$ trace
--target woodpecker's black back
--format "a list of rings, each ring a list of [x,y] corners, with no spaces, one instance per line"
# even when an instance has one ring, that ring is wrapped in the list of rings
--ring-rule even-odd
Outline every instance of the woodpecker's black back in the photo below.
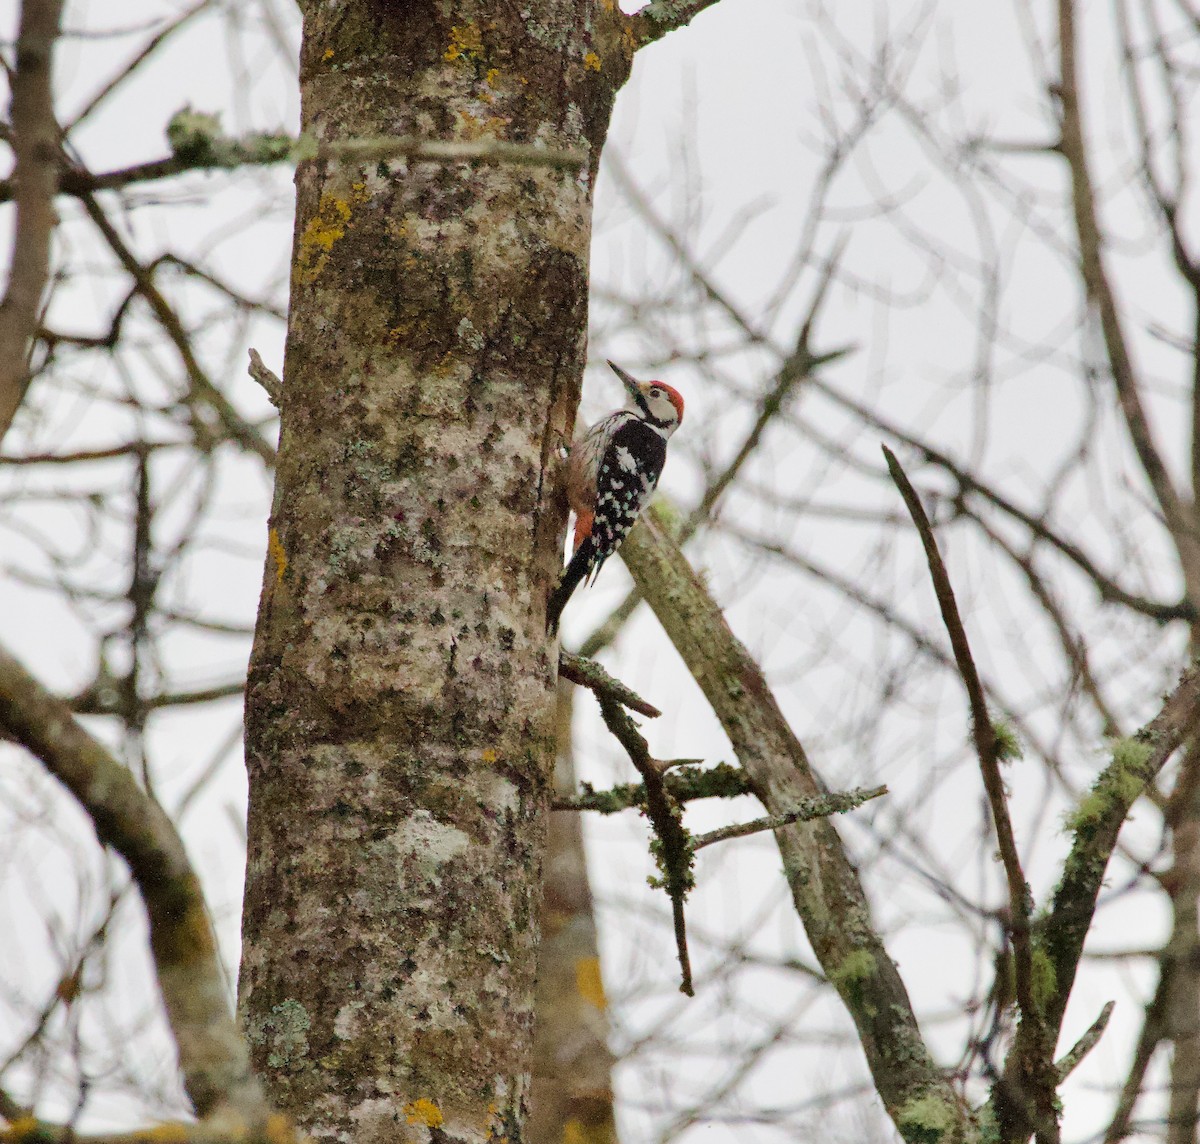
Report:
[[[668,442],[661,430],[634,414],[628,413],[610,436],[597,471],[595,513],[590,533],[579,546],[563,573],[548,602],[547,629],[556,633],[562,611],[576,587],[590,575],[594,576],[606,560],[618,547],[650,500],[665,463]]]

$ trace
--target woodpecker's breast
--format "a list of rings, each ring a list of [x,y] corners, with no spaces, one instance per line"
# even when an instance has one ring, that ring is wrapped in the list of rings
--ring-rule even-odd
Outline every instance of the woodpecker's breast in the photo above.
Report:
[[[567,474],[567,497],[571,509],[577,513],[593,512],[596,504],[597,494],[596,488],[599,471],[606,451],[616,430],[627,421],[636,420],[635,415],[622,410],[611,414],[592,425],[582,438],[572,444],[569,455]]]

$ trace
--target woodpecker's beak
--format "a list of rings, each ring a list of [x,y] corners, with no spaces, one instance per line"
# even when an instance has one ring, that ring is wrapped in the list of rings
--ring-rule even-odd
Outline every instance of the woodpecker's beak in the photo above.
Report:
[[[648,416],[649,412],[642,386],[634,377],[610,360],[607,363],[620,379],[634,403]]]

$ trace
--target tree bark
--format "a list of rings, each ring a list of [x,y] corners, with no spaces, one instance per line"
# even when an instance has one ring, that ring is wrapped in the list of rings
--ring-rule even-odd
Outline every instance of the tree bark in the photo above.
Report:
[[[591,163],[578,173],[498,164],[305,161],[297,171],[297,210],[280,445],[268,556],[247,692],[249,843],[240,1003],[253,1054],[275,1102],[315,1136],[366,1142],[519,1140],[529,1086],[540,872],[555,751],[555,647],[545,639],[545,597],[559,566],[565,510],[555,495],[557,450],[571,432],[584,358],[592,185],[615,91],[628,75],[633,44],[616,7],[548,0],[523,6],[348,1],[307,6],[301,56],[302,128],[324,143],[356,137],[418,135],[447,140],[491,138],[587,151]]]
[[[530,1144],[617,1144],[611,1076],[613,1058],[607,1044],[607,1003],[602,980],[592,897],[583,840],[582,814],[575,812],[557,812],[550,819],[545,876],[545,915],[538,964],[532,1105],[526,1133]],[[574,686],[561,683],[558,690],[558,754],[554,790],[559,797],[573,795],[577,787],[571,741]]]

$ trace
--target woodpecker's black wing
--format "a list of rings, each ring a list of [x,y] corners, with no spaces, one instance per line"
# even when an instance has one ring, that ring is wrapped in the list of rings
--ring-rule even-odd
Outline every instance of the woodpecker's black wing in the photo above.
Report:
[[[650,500],[665,463],[666,439],[653,427],[640,418],[630,418],[618,427],[607,444],[598,469],[594,518],[590,533],[581,543],[562,575],[548,603],[547,628],[552,633],[556,631],[562,610],[579,583],[596,575],[603,564],[616,550]]]

